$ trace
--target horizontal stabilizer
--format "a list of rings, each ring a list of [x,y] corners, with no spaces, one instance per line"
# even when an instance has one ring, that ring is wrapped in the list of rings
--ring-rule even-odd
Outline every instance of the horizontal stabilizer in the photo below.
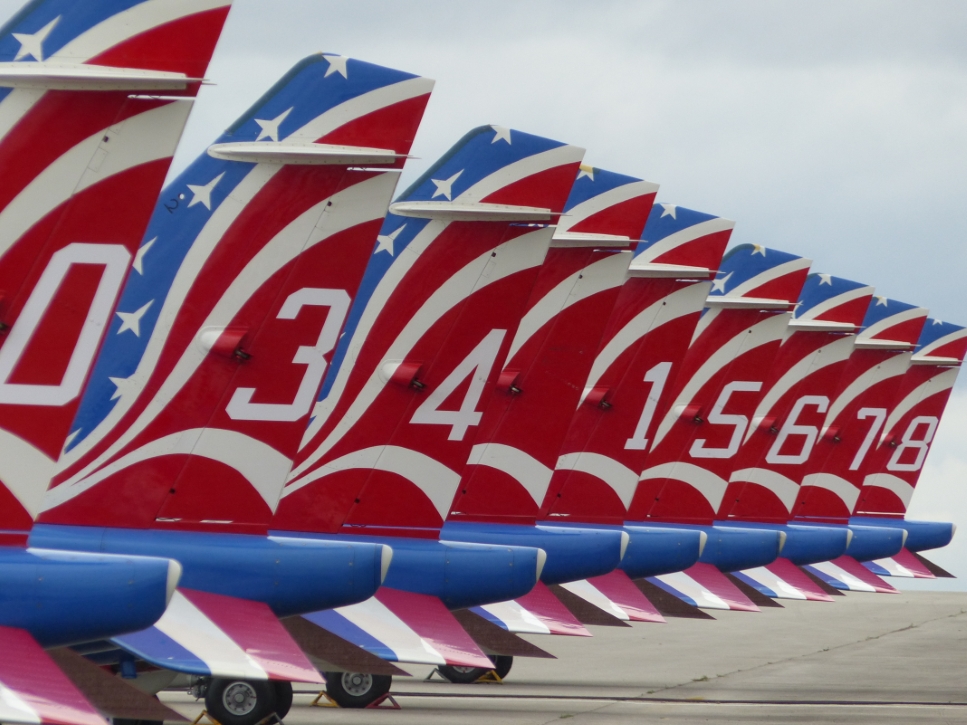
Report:
[[[734,573],[736,577],[771,598],[832,602],[833,598],[800,569],[787,559],[781,558],[766,566],[754,568]]]
[[[124,679],[119,678],[71,649],[66,647],[49,650],[47,653],[97,710],[116,721],[122,719],[148,721],[161,721],[188,722],[182,715],[161,703],[156,697],[148,694]]]
[[[684,571],[652,577],[648,580],[692,605],[704,609],[710,609],[759,612],[759,608],[724,575],[713,565],[699,563]]]
[[[302,616],[291,616],[281,620],[282,624],[320,672],[354,672],[394,676],[396,675],[409,676],[409,673],[375,655],[313,623]]]
[[[516,600],[474,607],[471,611],[510,632],[521,634],[552,634],[578,636],[591,636],[591,634],[551,592],[544,583],[538,582],[532,591]]]
[[[583,581],[562,585],[574,594],[584,597],[592,604],[597,604],[599,597],[603,605],[619,610],[627,615],[628,620],[633,621],[664,623],[664,618],[659,611],[635,585],[624,571],[616,570],[610,573]],[[585,594],[591,595],[589,599]]]
[[[157,666],[189,674],[264,680],[269,679],[323,684],[323,679],[266,604],[188,589],[178,589],[172,599],[165,613],[155,625],[139,632],[114,638],[113,642],[127,651]]]
[[[108,725],[70,680],[26,631],[0,626],[0,647],[5,655],[0,666],[0,722],[36,725],[40,723],[55,725]]]
[[[938,578],[957,578],[949,572],[917,552],[911,552],[918,561]]]
[[[803,568],[816,576],[834,588],[846,591],[886,593],[900,593],[896,589],[865,567],[854,558],[847,556],[840,556],[836,560],[808,565]]]
[[[375,596],[361,603],[304,615],[305,619],[387,661],[423,664],[492,668],[493,664],[438,598],[382,587]]]
[[[459,621],[461,625],[480,647],[489,654],[552,659],[556,657],[519,636],[495,624],[491,621],[467,609],[453,611],[453,616]]]
[[[589,625],[627,627],[629,619],[627,614],[599,592],[585,580],[581,580],[563,585],[550,585],[549,589],[555,596],[581,624]]]
[[[892,557],[863,562],[865,567],[878,576],[890,576],[910,578],[936,579],[937,575],[919,558],[913,553],[904,548],[899,553]]]
[[[715,619],[714,617],[671,593],[664,587],[645,579],[637,579],[632,582],[654,605],[664,617],[698,619]]]
[[[740,591],[744,594],[756,605],[760,607],[782,608],[784,606],[772,598],[733,573],[729,573],[725,575],[731,583]]]

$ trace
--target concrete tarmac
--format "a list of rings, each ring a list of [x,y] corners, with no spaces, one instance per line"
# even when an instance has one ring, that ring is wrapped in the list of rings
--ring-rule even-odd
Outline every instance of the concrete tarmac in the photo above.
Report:
[[[285,723],[292,725],[476,723],[535,725],[566,720],[570,725],[616,723],[885,723],[967,723],[967,593],[908,592],[896,595],[850,594],[830,603],[783,601],[784,607],[764,609],[761,613],[715,612],[716,621],[671,619],[665,624],[636,624],[628,628],[592,627],[594,638],[538,637],[528,638],[557,656],[558,660],[518,659],[504,684],[455,685],[437,680],[422,681],[431,668],[404,666],[415,678],[395,678],[392,693],[402,708],[398,711],[321,709],[308,706],[313,696],[299,693]],[[192,719],[201,711],[201,704],[183,693],[163,693],[164,701]]]

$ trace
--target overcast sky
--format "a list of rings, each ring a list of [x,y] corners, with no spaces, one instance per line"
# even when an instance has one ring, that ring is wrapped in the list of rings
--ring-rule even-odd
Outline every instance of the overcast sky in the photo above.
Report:
[[[492,122],[587,147],[586,162],[662,184],[658,199],[737,220],[733,243],[761,243],[812,258],[815,269],[876,285],[879,294],[926,306],[940,319],[967,324],[967,309],[961,292],[967,261],[967,4],[960,2],[822,1],[796,2],[750,1],[585,2],[558,0],[456,2],[349,0],[236,0],[208,75],[216,85],[202,89],[173,169],[181,170],[294,63],[314,51],[335,52],[430,77],[438,82],[401,188],[472,127]],[[918,515],[964,522],[960,542],[935,558],[967,578],[967,384],[961,379],[952,409],[943,423],[913,506]],[[0,0],[0,10],[9,17],[21,0]]]

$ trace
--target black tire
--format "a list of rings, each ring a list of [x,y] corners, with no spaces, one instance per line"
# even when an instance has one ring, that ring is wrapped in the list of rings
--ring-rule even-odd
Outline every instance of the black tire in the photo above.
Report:
[[[279,719],[283,719],[288,713],[291,707],[293,700],[293,690],[291,682],[285,681],[272,681],[275,688],[275,698],[276,700],[275,711]]]
[[[495,655],[491,657],[495,664],[495,670],[494,670],[501,680],[505,679],[510,672],[513,664],[514,656],[502,655]]]
[[[325,677],[327,682],[326,691],[327,695],[342,708],[364,708],[389,692],[392,682],[392,676],[361,673],[337,672],[325,672]]]
[[[483,668],[478,668],[454,666],[439,666],[438,670],[448,681],[458,684],[469,684],[475,682],[491,670]],[[513,656],[497,655],[490,655],[491,660],[496,664],[493,670],[502,681],[509,673],[513,664]]]
[[[255,725],[276,711],[276,688],[274,682],[236,679],[230,678],[213,678],[208,686],[205,701],[206,710],[222,725]]]
[[[441,675],[452,683],[461,684],[469,684],[475,682],[490,670],[485,668],[456,666],[444,665],[437,668]]]

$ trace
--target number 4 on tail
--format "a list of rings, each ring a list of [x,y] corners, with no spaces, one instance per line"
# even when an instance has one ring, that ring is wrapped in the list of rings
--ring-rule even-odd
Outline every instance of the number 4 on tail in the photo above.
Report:
[[[491,373],[507,330],[494,329],[480,342],[428,396],[415,412],[410,422],[416,424],[451,425],[448,440],[457,441],[463,440],[468,428],[479,424],[483,413],[476,410],[485,384]],[[469,376],[470,382],[461,404],[457,410],[445,410],[440,407]]]

